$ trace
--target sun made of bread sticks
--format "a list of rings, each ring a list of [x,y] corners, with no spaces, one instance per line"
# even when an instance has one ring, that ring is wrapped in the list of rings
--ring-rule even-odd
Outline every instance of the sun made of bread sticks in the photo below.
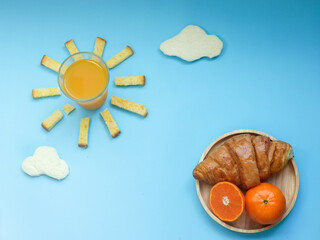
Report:
[[[127,110],[141,115],[145,117],[147,114],[146,108],[141,104],[136,103],[113,96],[112,104]],[[106,62],[108,68],[112,69],[134,54],[133,50],[127,45],[125,48]],[[117,86],[145,85],[145,75],[140,76],[116,77],[115,82]],[[90,118],[89,117],[81,119],[78,145],[81,147],[88,147],[88,139]],[[105,122],[112,137],[117,137],[121,131],[111,115],[109,110],[105,109],[101,114]],[[33,89],[32,94],[34,98],[38,98],[61,95],[59,87]],[[48,118],[42,122],[42,125],[48,132],[61,120],[63,116],[62,112],[58,109]],[[40,64],[58,73],[62,64],[44,54]],[[102,57],[106,43],[107,42],[103,38],[97,37],[96,40],[93,53],[101,57]],[[64,44],[71,55],[78,53],[79,51],[74,41],[71,39]],[[76,108],[69,104],[65,104],[63,107],[64,112],[68,115]],[[81,59],[81,55],[73,56],[75,61]],[[66,72],[67,66],[62,66],[61,73]]]

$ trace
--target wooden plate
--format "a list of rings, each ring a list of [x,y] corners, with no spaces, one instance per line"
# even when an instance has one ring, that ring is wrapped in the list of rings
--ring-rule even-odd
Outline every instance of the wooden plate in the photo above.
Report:
[[[236,221],[232,222],[226,222],[222,221],[213,214],[210,209],[208,201],[209,197],[209,193],[212,185],[207,184],[196,180],[197,193],[201,203],[204,208],[209,215],[213,219],[221,225],[233,231],[245,233],[253,233],[260,232],[264,231],[273,227],[282,221],[289,213],[292,209],[295,203],[298,194],[299,184],[299,180],[298,169],[293,158],[286,166],[286,167],[279,172],[270,176],[266,181],[275,185],[280,188],[285,196],[286,200],[286,210],[284,214],[280,220],[276,223],[271,225],[261,225],[254,222],[248,217],[245,211],[243,213]],[[222,144],[226,140],[231,137],[235,135],[243,133],[247,133],[266,136],[272,140],[276,140],[275,138],[265,133],[259,131],[251,130],[244,129],[231,132],[223,135],[214,141],[203,153],[199,162],[202,162],[206,157],[209,152]]]

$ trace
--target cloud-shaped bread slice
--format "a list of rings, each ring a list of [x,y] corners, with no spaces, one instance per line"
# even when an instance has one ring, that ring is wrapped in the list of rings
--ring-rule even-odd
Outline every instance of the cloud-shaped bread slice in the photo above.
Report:
[[[207,57],[212,58],[218,56],[221,52],[223,45],[222,41],[215,35],[208,35],[204,30],[197,26],[189,25],[182,30],[179,34],[172,38],[163,42],[160,46],[160,50],[165,54],[171,56],[176,56],[181,58],[187,61],[193,61],[203,57]]]
[[[31,176],[38,176],[44,174],[56,179],[60,180],[65,178],[69,173],[69,168],[67,164],[64,160],[60,159],[57,152],[53,147],[42,146],[37,148],[33,155],[25,159],[22,164],[22,168],[24,172]]]

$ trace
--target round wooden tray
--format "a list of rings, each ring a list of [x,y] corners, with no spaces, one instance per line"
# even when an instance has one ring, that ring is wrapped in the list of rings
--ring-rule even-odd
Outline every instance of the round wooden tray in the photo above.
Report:
[[[298,194],[299,186],[299,180],[298,169],[293,158],[286,166],[286,167],[279,172],[270,176],[266,181],[275,185],[280,188],[285,196],[286,200],[286,210],[284,214],[280,220],[276,223],[271,225],[261,225],[254,222],[248,217],[245,211],[243,213],[236,221],[232,222],[226,222],[222,221],[213,214],[210,209],[208,201],[210,190],[213,186],[196,180],[197,193],[201,203],[205,210],[209,215],[213,219],[218,223],[223,226],[233,231],[245,233],[253,233],[260,232],[264,231],[273,227],[282,221],[289,213],[292,209],[295,203]],[[238,134],[244,133],[248,133],[258,135],[267,136],[272,140],[276,140],[275,138],[265,133],[259,131],[251,130],[244,129],[230,132],[221,136],[212,143],[210,145],[203,153],[199,162],[202,162],[206,157],[209,152],[222,144],[226,140],[231,137]]]

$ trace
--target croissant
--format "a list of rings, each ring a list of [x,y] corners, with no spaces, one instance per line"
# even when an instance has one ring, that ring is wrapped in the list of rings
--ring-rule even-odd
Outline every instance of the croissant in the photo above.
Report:
[[[247,134],[239,134],[228,139],[221,145],[209,152],[204,161],[203,161],[196,166],[193,172],[194,178],[209,184],[215,184],[222,181],[229,181],[244,189],[249,189],[261,183],[259,182],[266,180],[272,173],[276,173],[283,169],[290,159],[293,158],[293,149],[289,144],[281,141],[271,141],[270,138],[264,136]]]

